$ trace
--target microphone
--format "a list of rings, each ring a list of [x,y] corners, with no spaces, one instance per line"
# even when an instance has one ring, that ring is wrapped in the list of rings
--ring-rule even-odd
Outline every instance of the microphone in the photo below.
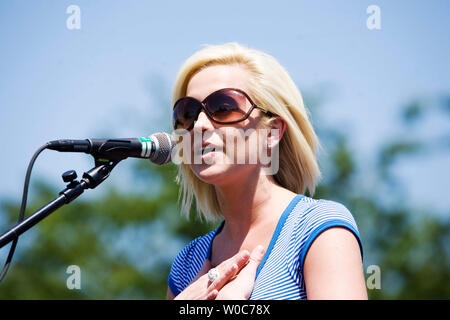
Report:
[[[145,158],[156,164],[160,165],[168,163],[171,159],[171,153],[175,143],[171,135],[163,132],[159,132],[148,137],[113,139],[90,139],[80,140],[64,139],[51,141],[47,143],[47,148],[53,150],[64,152],[82,152],[93,155],[96,158],[106,159],[112,161],[119,161],[129,157],[138,158]]]

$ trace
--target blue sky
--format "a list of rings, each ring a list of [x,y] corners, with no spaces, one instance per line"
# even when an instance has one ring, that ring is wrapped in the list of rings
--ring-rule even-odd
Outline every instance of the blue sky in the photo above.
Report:
[[[209,1],[23,1],[0,1],[0,149],[2,153],[0,160],[0,195],[20,199],[26,168],[34,151],[45,142],[59,138],[130,137],[146,135],[168,128],[171,87],[178,69],[184,60],[203,45],[235,41],[274,55],[289,72],[301,91],[325,94],[326,98],[313,122],[316,127],[327,126],[338,127],[348,133],[352,148],[369,176],[375,150],[386,138],[398,136],[398,108],[416,97],[433,97],[450,92],[450,69],[448,58],[450,53],[449,24],[450,1],[229,1],[225,2]],[[431,205],[443,212],[449,213],[450,202],[447,192],[450,188],[449,153],[423,156],[396,166],[396,173],[408,187],[408,198],[412,205],[426,206]],[[32,177],[43,177],[62,188],[60,173],[75,168],[79,174],[93,166],[91,158],[83,154],[66,154],[46,151],[38,158]],[[430,138],[448,133],[448,119],[431,116],[424,125],[409,134],[420,138]],[[127,174],[134,160],[121,162],[107,183],[132,188],[131,178]],[[379,5],[381,12],[381,30],[368,30],[366,8],[372,4]],[[68,5],[79,5],[81,12],[81,30],[69,30],[66,26]],[[95,195],[99,190],[89,192]]]

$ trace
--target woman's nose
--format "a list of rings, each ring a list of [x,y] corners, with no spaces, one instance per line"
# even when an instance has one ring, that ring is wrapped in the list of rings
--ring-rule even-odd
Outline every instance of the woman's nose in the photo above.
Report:
[[[197,118],[198,119],[194,121],[194,125],[193,128],[198,130],[202,130],[203,131],[207,129],[213,129],[214,127],[211,120],[209,118],[206,114],[204,110],[202,110],[199,114]]]

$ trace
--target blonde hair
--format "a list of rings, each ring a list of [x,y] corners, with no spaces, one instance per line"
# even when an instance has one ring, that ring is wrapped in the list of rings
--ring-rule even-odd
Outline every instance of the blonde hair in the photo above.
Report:
[[[305,108],[301,94],[299,90],[285,69],[270,55],[233,42],[220,45],[209,45],[194,54],[184,62],[176,78],[173,91],[172,104],[180,98],[186,95],[187,86],[191,78],[202,69],[215,65],[226,65],[237,64],[246,68],[249,73],[248,86],[249,90],[248,94],[257,105],[284,119],[288,126],[279,144],[279,170],[274,176],[275,180],[283,187],[297,194],[303,194],[308,189],[311,197],[314,193],[315,187],[321,175],[316,158],[316,149],[321,147],[319,141],[309,120],[309,111]],[[210,221],[216,220],[222,216],[216,194],[215,187],[198,179],[187,164],[180,163],[176,181],[181,187],[179,196],[182,200],[182,212],[189,216],[193,200],[195,198],[198,215]]]

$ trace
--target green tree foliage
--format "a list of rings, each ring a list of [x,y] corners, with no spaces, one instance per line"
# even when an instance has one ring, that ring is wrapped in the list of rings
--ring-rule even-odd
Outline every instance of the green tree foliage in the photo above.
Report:
[[[159,167],[139,160],[133,170],[136,180],[149,181],[148,188],[124,194],[106,182],[100,187],[107,190],[104,195],[88,201],[80,198],[49,216],[20,239],[14,260],[6,278],[0,285],[0,299],[163,299],[166,293],[169,268],[177,252],[192,239],[209,231],[216,226],[192,218],[190,222],[179,214],[178,187],[175,182],[176,166],[172,164]],[[389,298],[450,299],[450,223],[448,217],[443,218],[422,208],[411,208],[403,201],[401,193],[394,192],[388,196],[392,198],[388,205],[379,201],[380,193],[375,192],[383,183],[400,187],[390,169],[399,158],[407,158],[425,149],[431,143],[420,141],[401,139],[388,142],[377,151],[378,159],[376,173],[378,179],[372,192],[366,194],[361,187],[360,172],[346,135],[336,130],[322,128],[318,136],[327,141],[329,157],[325,159],[330,173],[319,186],[314,197],[334,200],[345,204],[354,215],[359,227],[364,247],[364,267],[379,265],[381,272],[381,289],[368,290],[370,298],[378,299]],[[32,185],[31,192],[35,194],[27,209],[28,214],[56,196],[63,185],[54,186],[40,181]],[[428,111],[426,103],[415,101],[404,108],[401,120],[408,126],[417,125]],[[19,200],[3,199],[1,205],[3,219],[2,232],[14,224],[19,210]],[[78,265],[81,271],[81,289],[69,290],[65,283],[69,275],[66,271],[69,265]],[[439,113],[444,117],[449,115],[449,98],[443,98],[439,104]],[[450,146],[447,136],[438,147],[444,149]],[[5,257],[8,246],[0,251]],[[156,183],[158,188],[149,188]]]

